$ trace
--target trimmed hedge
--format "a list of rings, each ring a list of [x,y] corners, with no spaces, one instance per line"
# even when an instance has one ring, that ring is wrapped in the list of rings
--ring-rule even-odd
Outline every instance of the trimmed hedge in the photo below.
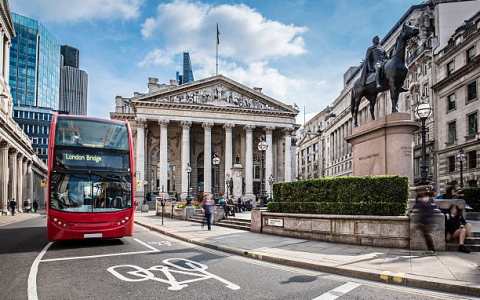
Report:
[[[268,211],[274,212],[293,213],[341,214],[350,215],[405,215],[408,203],[408,199],[410,194],[408,177],[395,175],[382,175],[380,176],[364,176],[323,178],[281,183],[277,183],[273,185],[274,202],[268,203]]]

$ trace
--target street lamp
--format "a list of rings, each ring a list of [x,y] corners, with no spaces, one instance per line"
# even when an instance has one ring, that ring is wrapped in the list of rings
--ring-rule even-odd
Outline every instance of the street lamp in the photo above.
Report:
[[[219,182],[218,181],[219,170],[218,170],[220,162],[220,158],[219,158],[217,153],[215,153],[213,158],[212,161],[216,168],[215,169],[216,174],[215,183],[216,184],[214,196],[215,203],[218,203],[219,196],[218,193]]]
[[[262,135],[261,140],[258,144],[258,150],[261,151],[262,156],[261,157],[261,187],[260,196],[259,196],[261,201],[260,203],[260,207],[264,206],[266,203],[265,199],[267,196],[265,190],[265,171],[264,167],[265,161],[265,152],[268,148],[268,145],[265,139]]]
[[[462,148],[459,150],[459,154],[457,154],[456,159],[459,163],[460,161],[460,188],[462,188],[464,187],[463,174],[463,162],[464,162],[466,157],[463,149]]]
[[[189,206],[191,205],[191,201],[192,201],[190,194],[190,189],[191,191],[190,184],[190,177],[192,169],[189,162],[188,164],[187,162],[187,166],[186,170],[187,174],[187,178],[188,182],[187,183],[188,188],[187,197],[186,199],[187,203],[186,205]]]
[[[227,189],[226,194],[228,200],[229,194],[228,195],[230,187],[231,186],[231,182],[230,180],[231,178],[229,173],[227,173],[225,179],[225,181]]]
[[[429,116],[431,115],[432,109],[427,100],[418,104],[415,112],[417,117],[421,120],[422,148],[422,162],[420,167],[421,169],[420,173],[421,177],[420,185],[425,185],[429,183],[428,178],[427,180],[428,174],[428,166],[426,160],[426,128],[425,123]]]
[[[270,200],[273,200],[272,196],[273,190],[273,184],[275,180],[274,176],[273,175],[272,173],[269,177],[268,182],[269,180],[270,188]]]

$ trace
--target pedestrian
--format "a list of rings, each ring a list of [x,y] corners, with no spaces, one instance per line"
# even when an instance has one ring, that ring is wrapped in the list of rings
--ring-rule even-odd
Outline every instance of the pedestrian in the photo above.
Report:
[[[433,218],[435,211],[435,204],[433,200],[433,191],[427,190],[417,191],[416,203],[416,207],[420,210],[420,217],[418,223],[418,227],[421,231],[425,240],[427,247],[427,251],[423,252],[423,253],[431,256],[435,256],[436,254],[433,235],[432,232],[432,225],[434,222]]]
[[[473,235],[472,231],[471,224],[467,223],[458,211],[458,206],[455,204],[451,204],[449,208],[449,212],[445,215],[446,221],[445,226],[446,224],[446,241],[448,242],[452,239],[459,238],[459,246],[458,251],[464,253],[471,253],[464,245],[464,241],[466,237],[472,237]]]
[[[17,204],[14,198],[12,198],[12,200],[10,202],[10,207],[12,212],[12,216],[16,215],[15,214],[15,212]]]
[[[202,208],[202,212],[204,213],[205,219],[204,217],[204,221],[202,224],[202,229],[204,226],[206,221],[208,230],[211,230],[211,220],[215,206],[215,202],[212,198],[212,194],[208,193],[204,195],[203,201],[201,206]]]
[[[464,190],[460,188],[459,190],[457,187],[458,183],[456,180],[452,180],[452,181],[447,183],[448,187],[447,187],[444,199],[464,199],[464,194],[462,193],[460,193]]]
[[[36,213],[38,209],[39,205],[37,200],[35,199],[33,203],[33,212]]]
[[[27,213],[30,213],[32,211],[32,207],[33,208],[31,199],[27,199]]]

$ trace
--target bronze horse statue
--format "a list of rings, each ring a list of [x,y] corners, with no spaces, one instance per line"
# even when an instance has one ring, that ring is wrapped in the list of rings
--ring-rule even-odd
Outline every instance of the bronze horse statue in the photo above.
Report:
[[[364,84],[360,82],[360,77],[354,82],[351,94],[351,113],[354,120],[354,127],[358,126],[357,116],[360,103],[362,98],[365,97],[369,102],[372,119],[375,120],[374,110],[378,93],[389,90],[392,103],[392,113],[398,112],[397,105],[399,94],[406,91],[402,86],[406,77],[408,70],[405,64],[405,49],[407,41],[411,38],[419,34],[419,29],[408,25],[403,25],[402,30],[397,39],[394,47],[391,53],[390,58],[385,61],[380,82],[381,84],[381,88],[377,88],[373,73],[368,74]],[[366,68],[365,63],[362,68]]]

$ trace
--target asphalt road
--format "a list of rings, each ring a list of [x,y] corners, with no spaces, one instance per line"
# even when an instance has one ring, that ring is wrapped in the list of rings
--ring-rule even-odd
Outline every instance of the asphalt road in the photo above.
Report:
[[[356,279],[273,264],[207,249],[173,239],[137,226],[134,237],[111,240],[90,240],[50,243],[46,240],[45,229],[45,217],[42,217],[0,227],[0,237],[2,241],[0,248],[0,278],[1,286],[0,299],[182,299],[374,299],[475,299],[448,294],[365,281]]]

